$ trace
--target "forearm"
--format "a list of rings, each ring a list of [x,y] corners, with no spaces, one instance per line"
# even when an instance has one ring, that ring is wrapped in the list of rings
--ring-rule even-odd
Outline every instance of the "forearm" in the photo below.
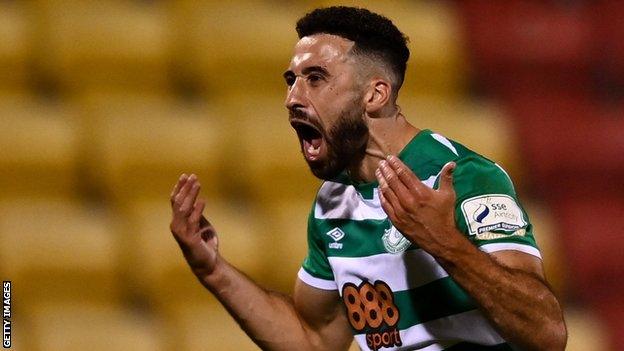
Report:
[[[493,324],[506,340],[524,349],[531,350],[564,350],[566,340],[565,329],[561,309],[554,295],[542,280],[536,276],[523,271],[506,267],[500,264],[489,255],[480,251],[466,239],[458,234],[459,241],[453,245],[447,247],[445,251],[435,258],[449,274],[475,301],[481,308],[485,315]]]
[[[254,342],[264,350],[316,350],[315,344],[319,341],[299,317],[290,298],[282,294],[265,290],[220,257],[220,262],[216,266],[215,270],[209,275],[196,274],[202,284],[212,292]]]

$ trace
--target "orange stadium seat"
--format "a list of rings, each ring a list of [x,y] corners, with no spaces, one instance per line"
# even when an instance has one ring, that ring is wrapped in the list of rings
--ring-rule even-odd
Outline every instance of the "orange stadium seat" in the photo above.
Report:
[[[3,198],[26,196],[42,196],[76,197],[79,193],[79,166],[78,132],[75,113],[70,106],[60,103],[54,103],[38,100],[26,95],[0,96],[0,115],[2,119],[2,127],[0,133],[0,192]]]
[[[188,104],[157,95],[119,92],[115,94],[90,94],[83,97],[78,103],[83,109],[83,117],[81,129],[81,140],[86,171],[94,186],[102,188],[104,196],[115,201],[122,201],[138,197],[166,199],[179,176],[184,172],[198,174],[205,183],[213,185],[204,190],[218,192],[220,182],[228,177],[222,173],[223,144],[225,136],[220,116],[204,103]]]
[[[102,208],[91,208],[66,200],[48,200],[32,198],[21,198],[0,201],[0,255],[2,276],[10,278],[15,285],[16,296],[15,300],[16,310],[32,313],[41,302],[49,303],[58,301],[71,302],[79,300],[84,302],[113,303],[120,301],[122,293],[119,260],[119,238],[116,231],[115,222]]]
[[[159,2],[123,1],[84,1],[74,0],[52,1],[36,0],[34,4],[33,18],[36,22],[37,50],[37,67],[46,78],[60,85],[63,89],[74,92],[87,88],[99,87],[124,88],[129,87],[143,91],[161,91],[166,88],[170,49],[169,22],[164,6]]]

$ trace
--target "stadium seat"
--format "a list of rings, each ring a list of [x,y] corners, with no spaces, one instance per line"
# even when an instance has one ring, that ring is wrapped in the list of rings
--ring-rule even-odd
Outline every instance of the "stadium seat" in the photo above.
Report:
[[[271,256],[270,263],[271,276],[266,281],[267,285],[279,291],[291,293],[300,267],[307,254],[307,221],[315,196],[302,195],[299,199],[274,199],[262,203],[258,210],[264,222],[263,231],[265,240],[270,243]]]
[[[624,25],[622,21],[624,14],[624,4],[619,1],[600,0],[591,2],[591,16],[594,30],[593,35],[593,62],[595,65],[595,75],[608,98],[616,98],[620,99],[624,97],[624,60]]]
[[[408,47],[411,53],[406,74],[405,82],[402,88],[402,96],[409,97],[424,95],[432,95],[443,98],[457,98],[464,92],[466,81],[466,68],[464,64],[464,49],[462,45],[462,35],[459,21],[455,8],[449,2],[429,1],[392,1],[388,0],[366,1],[355,0],[347,1],[317,0],[314,5],[325,6],[341,5],[363,7],[389,17],[409,39]]]
[[[2,116],[2,128],[0,132],[0,191],[3,197],[40,196],[76,197],[79,193],[78,164],[79,160],[78,135],[75,112],[70,106],[60,103],[52,103],[36,99],[28,95],[17,94],[0,96],[0,116]]]
[[[183,296],[185,302],[191,305],[212,299],[209,294],[192,273],[169,229],[171,217],[171,208],[167,198],[163,196],[162,200],[151,200],[129,203],[124,218],[126,225],[124,260],[132,295],[147,299],[160,310],[168,310],[171,306],[171,302]],[[215,227],[219,235],[219,251],[223,257],[254,279],[261,279],[272,274],[266,268],[270,261],[268,252],[272,252],[272,244],[264,235],[263,227],[256,214],[243,204],[207,197],[207,205],[204,212],[206,217]],[[205,187],[209,187],[211,183],[203,183]]]
[[[11,2],[5,1],[0,3],[0,44],[0,82],[0,92],[5,92],[22,91],[26,88],[29,77],[28,66],[29,62],[32,58],[32,42],[29,32],[30,28],[27,16],[27,10],[22,2]]]
[[[598,193],[591,197],[578,197],[560,198],[554,209],[554,215],[559,219],[561,242],[566,254],[566,261],[570,275],[569,280],[570,292],[579,297],[584,301],[591,303],[608,297],[623,287],[624,275],[624,268],[621,264],[621,254],[624,250],[624,202],[618,194]]]
[[[81,130],[81,145],[85,151],[84,162],[87,167],[86,171],[93,187],[98,187],[109,200],[122,202],[126,200],[140,198],[157,198],[166,199],[181,173],[197,173],[206,184],[214,185],[204,190],[217,193],[220,189],[219,184],[225,176],[222,172],[223,141],[226,136],[222,128],[220,116],[203,103],[195,104],[188,104],[158,95],[123,92],[86,95],[78,102],[83,108],[83,116]]]
[[[418,97],[404,96],[399,98],[398,104],[408,120],[421,129],[430,129],[464,145],[500,164],[512,177],[517,187],[522,188],[522,171],[517,154],[517,146],[512,123],[502,108],[493,101],[452,100],[433,97]]]
[[[91,305],[75,301],[73,303],[61,304],[44,304],[32,318],[32,329],[28,334],[24,333],[23,337],[28,337],[31,346],[27,349],[37,351],[81,351],[86,350],[97,351],[120,350],[152,351],[165,350],[164,343],[163,329],[148,315],[114,306]]]
[[[585,308],[577,307],[567,307],[564,311],[566,326],[568,330],[568,342],[566,348],[567,351],[584,351],[588,350],[597,351],[602,351],[617,350],[617,348],[609,349],[608,336],[605,324],[598,318],[596,314],[586,307]]]
[[[542,91],[557,90],[578,92],[585,90],[591,81],[590,67],[592,47],[592,31],[590,18],[586,15],[585,8],[581,5],[552,2],[537,2],[517,0],[500,2],[485,0],[457,1],[467,35],[467,42],[476,72],[476,79],[491,93],[503,95],[519,91]]]
[[[509,107],[525,157],[525,161],[532,171],[527,174],[535,191],[553,197],[563,194],[574,192],[579,195],[588,195],[598,192],[617,192],[623,195],[624,189],[615,186],[624,173],[624,120],[620,119],[624,106],[602,106],[597,104],[586,95],[578,96],[552,93],[535,95],[519,95],[510,100]]]
[[[84,1],[74,0],[50,1],[36,0],[34,4],[33,17],[36,21],[37,49],[37,68],[50,80],[59,84],[61,88],[71,93],[75,93],[87,88],[99,87],[124,88],[128,87],[142,91],[161,91],[166,88],[170,49],[168,19],[164,6],[159,2],[129,1]]]
[[[32,308],[41,302],[72,302],[76,301],[104,303],[116,303],[120,301],[122,293],[120,277],[119,242],[115,220],[99,207],[91,208],[68,200],[28,198],[4,199],[0,202],[0,255],[2,276],[11,278],[15,285],[14,291],[19,292],[15,300],[15,310]]]
[[[172,336],[170,349],[184,351],[207,350],[240,351],[260,350],[240,328],[234,320],[221,305],[214,300],[203,303],[187,303],[182,296],[175,300],[171,302],[174,313],[166,319],[166,328]],[[267,318],[266,323],[272,322]]]
[[[285,86],[282,74],[288,66],[293,46],[298,40],[294,27],[297,18],[304,10],[296,6],[296,2],[282,3],[276,6],[270,2],[265,2],[246,0],[233,2],[211,1],[200,2],[189,0],[171,2],[170,8],[173,18],[175,41],[175,65],[177,74],[197,84],[204,93],[210,96],[216,96],[233,91],[243,93],[260,89],[264,91],[283,91]]]
[[[262,201],[272,198],[311,198],[320,185],[320,181],[312,175],[301,153],[301,149],[295,132],[288,122],[288,112],[284,106],[285,92],[278,94],[254,94],[248,93],[243,95],[231,96],[222,100],[228,125],[227,130],[231,132],[226,149],[232,151],[227,159],[237,161],[228,163],[229,174],[236,175],[227,181],[235,182],[257,201]]]

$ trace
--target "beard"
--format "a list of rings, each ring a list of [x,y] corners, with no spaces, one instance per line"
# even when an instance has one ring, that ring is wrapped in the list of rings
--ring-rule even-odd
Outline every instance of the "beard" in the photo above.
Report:
[[[369,136],[369,129],[363,118],[365,110],[358,99],[351,107],[341,113],[339,118],[326,135],[325,141],[327,146],[327,158],[313,162],[307,161],[312,173],[318,178],[325,180],[332,180],[345,171],[361,162],[364,157]]]

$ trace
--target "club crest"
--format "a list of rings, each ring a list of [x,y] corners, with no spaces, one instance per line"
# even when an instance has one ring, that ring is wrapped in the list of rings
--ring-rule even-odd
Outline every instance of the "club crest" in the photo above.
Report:
[[[387,252],[395,254],[400,253],[406,250],[410,245],[410,241],[401,234],[392,224],[390,228],[385,230],[382,237],[382,241]]]

